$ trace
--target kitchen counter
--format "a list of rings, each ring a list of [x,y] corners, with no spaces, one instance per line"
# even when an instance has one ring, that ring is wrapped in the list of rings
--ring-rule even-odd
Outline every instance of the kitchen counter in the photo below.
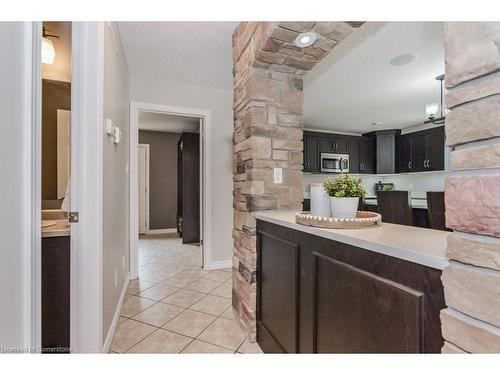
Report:
[[[68,220],[66,219],[61,219],[57,220],[42,220],[45,221],[49,221],[56,224],[43,228],[42,226],[42,238],[51,237],[61,237],[70,236],[70,224]]]
[[[362,229],[326,229],[301,225],[295,222],[295,211],[258,211],[255,216],[257,220],[261,220],[343,243],[408,261],[441,270],[448,264],[446,256],[446,247],[448,232],[410,226],[384,223],[377,227]]]
[[[427,204],[427,199],[425,198],[413,198],[412,196],[411,201],[411,207],[414,208],[424,209],[428,209]],[[365,197],[365,204],[368,205],[372,205],[376,206],[377,204],[377,198],[375,197]]]

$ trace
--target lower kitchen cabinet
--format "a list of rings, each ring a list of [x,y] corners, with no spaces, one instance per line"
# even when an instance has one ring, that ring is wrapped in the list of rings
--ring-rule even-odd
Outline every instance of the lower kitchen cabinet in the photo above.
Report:
[[[439,270],[309,234],[282,226],[258,220],[257,225],[257,341],[264,352],[275,353],[439,353],[443,344],[440,325],[439,311],[445,307],[443,291]]]

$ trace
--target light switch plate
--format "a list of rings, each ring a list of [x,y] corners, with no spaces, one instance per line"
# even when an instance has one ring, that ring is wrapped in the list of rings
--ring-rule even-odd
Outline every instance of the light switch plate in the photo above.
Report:
[[[283,183],[283,175],[282,168],[274,168],[274,182],[275,184],[279,184]]]
[[[112,120],[108,118],[107,120],[106,118],[106,123],[105,130],[107,135],[113,136],[114,134],[114,124]]]

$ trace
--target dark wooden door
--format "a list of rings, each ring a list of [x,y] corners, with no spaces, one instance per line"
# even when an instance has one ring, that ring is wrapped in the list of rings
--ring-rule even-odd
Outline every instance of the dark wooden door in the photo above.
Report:
[[[427,135],[423,134],[419,135],[413,137],[412,142],[412,161],[413,171],[422,171],[426,170],[425,163],[427,159]]]
[[[348,143],[349,165],[349,172],[352,173],[359,173],[363,171],[361,171],[360,152],[360,144],[359,140],[355,139],[350,139]]]
[[[344,154],[348,153],[348,139],[343,137],[334,137],[334,151],[335,153]]]
[[[377,168],[376,172],[381,174],[386,173],[396,173],[396,168],[395,164],[396,160],[395,139],[395,134],[387,133],[389,134],[377,134],[376,143],[376,152]]]
[[[259,344],[265,353],[298,353],[299,287],[299,249],[297,244],[281,238],[264,231],[260,231],[259,235],[257,284],[258,288],[257,311],[257,332]]]
[[[359,146],[360,161],[361,167],[361,172],[364,173],[371,174],[375,172],[375,162],[374,143],[374,139],[365,137],[360,141]]]
[[[444,130],[441,128],[438,132],[432,133],[427,136],[427,170],[444,170],[444,159],[445,137]]]
[[[423,294],[410,288],[319,253],[313,253],[313,281],[314,309],[313,322],[314,352],[321,353],[418,353],[422,351],[423,343],[421,339],[423,328]]]
[[[304,172],[319,172],[319,137],[304,134],[304,164],[303,168]]]
[[[199,142],[199,133],[183,133],[180,140],[182,159],[181,166],[182,170],[181,174],[182,182],[181,188],[182,192],[182,235],[183,243],[197,243],[200,239],[200,165]]]
[[[398,172],[408,172],[412,171],[412,137],[410,136],[404,135],[399,137],[398,144]]]
[[[335,153],[335,141],[333,137],[322,136],[320,139],[320,153]]]
[[[51,350],[55,350],[66,353],[70,352],[70,236],[62,237],[50,237],[42,238],[42,285],[41,298],[42,302],[41,321],[42,326],[41,339],[43,352],[51,352]]]

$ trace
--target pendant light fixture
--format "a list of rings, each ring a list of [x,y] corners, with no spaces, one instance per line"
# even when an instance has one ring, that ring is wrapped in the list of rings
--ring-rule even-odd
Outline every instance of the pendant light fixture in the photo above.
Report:
[[[59,39],[59,37],[55,35],[49,34],[48,34],[46,29],[43,26],[42,43],[42,49],[41,53],[42,59],[42,63],[47,64],[53,64],[56,55],[53,41],[49,38]]]
[[[424,121],[424,124],[428,124],[431,123],[437,125],[444,124],[445,120],[445,114],[443,106],[443,92],[444,78],[444,74],[435,77],[436,80],[440,81],[440,104],[436,103],[432,103],[426,104],[426,121]]]

